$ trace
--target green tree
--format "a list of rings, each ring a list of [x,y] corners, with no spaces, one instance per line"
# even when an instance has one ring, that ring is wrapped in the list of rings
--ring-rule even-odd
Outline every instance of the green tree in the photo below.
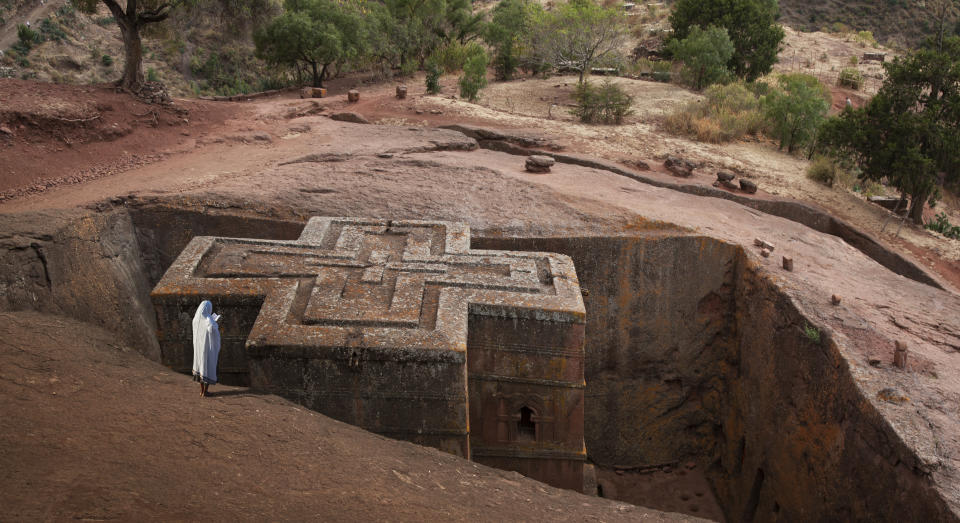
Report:
[[[486,42],[494,51],[494,67],[497,80],[510,80],[520,62],[520,50],[522,36],[529,27],[535,16],[539,16],[542,11],[541,5],[530,0],[501,0],[492,11],[491,18],[484,31],[483,37]]]
[[[861,178],[878,181],[885,178],[911,200],[909,215],[915,223],[920,224],[925,203],[934,195],[941,175],[951,182],[960,178],[960,98],[960,37],[942,38],[939,48],[935,38],[928,42],[925,47],[910,55],[899,57],[884,65],[887,76],[878,94],[862,109],[847,109],[838,117],[827,122],[822,133],[822,143],[836,154],[849,157],[862,169]]]
[[[625,16],[622,9],[617,7],[604,8],[594,0],[570,0],[549,11],[541,12],[534,17],[529,30],[525,34],[524,44],[529,52],[555,66],[562,65],[569,66],[579,71],[579,82],[583,83],[593,64],[616,55],[625,42],[628,33]]]
[[[673,29],[673,39],[680,40],[687,38],[694,24],[704,28],[711,25],[727,29],[728,35],[735,47],[735,51],[728,64],[736,75],[752,81],[769,72],[776,61],[781,42],[785,35],[783,28],[775,22],[780,14],[777,0],[678,0],[670,17],[670,21]]]
[[[124,47],[125,57],[123,75],[116,85],[131,92],[138,93],[144,84],[144,77],[142,65],[142,43],[141,32],[148,24],[161,22],[169,17],[171,10],[180,5],[186,4],[188,0],[126,0],[124,7],[115,0],[72,0],[73,5],[80,11],[90,14],[94,14],[100,1],[108,7],[120,29]]]
[[[368,28],[367,35],[370,56],[383,64],[404,69],[420,67],[438,49],[452,42],[465,44],[477,38],[483,31],[483,14],[473,12],[470,0],[385,0],[381,2],[367,2],[363,4]]]
[[[460,96],[471,101],[477,101],[480,89],[487,85],[486,74],[487,65],[489,60],[485,52],[473,56],[467,60],[463,71],[463,75],[459,80],[460,92]]]
[[[770,126],[773,136],[779,140],[781,149],[786,147],[791,153],[798,147],[809,144],[813,139],[822,123],[829,107],[829,92],[816,77],[800,73],[782,75],[779,79],[780,89],[774,89],[763,98],[761,104],[765,118]]]
[[[684,66],[681,75],[683,82],[694,89],[700,90],[710,85],[726,81],[730,75],[727,65],[736,50],[725,29],[712,26],[702,31],[699,26],[693,25],[690,30],[687,37],[682,40],[673,40],[668,44],[668,49],[674,58],[683,62]]]
[[[352,5],[331,0],[286,0],[284,4],[285,12],[254,33],[257,56],[275,64],[293,66],[302,63],[309,67],[312,73],[312,85],[320,88],[330,65],[338,61],[345,61],[358,56],[362,50],[363,34],[361,16]]]

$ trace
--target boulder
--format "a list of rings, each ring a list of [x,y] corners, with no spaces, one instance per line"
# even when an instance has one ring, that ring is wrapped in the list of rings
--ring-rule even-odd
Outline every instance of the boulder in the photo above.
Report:
[[[668,171],[676,176],[684,177],[688,177],[692,175],[692,171],[696,168],[696,165],[688,160],[673,156],[669,156],[664,163],[664,165]]]
[[[399,99],[405,99],[407,95],[407,86],[403,85],[401,85],[396,87],[396,97]]]
[[[740,179],[740,186],[741,190],[749,194],[753,194],[757,192],[757,187],[756,183],[749,180]]]
[[[353,103],[358,102],[360,97],[360,95],[359,91],[355,89],[352,89],[348,91],[348,102]]]
[[[733,173],[723,170],[717,171],[717,180],[721,182],[728,182],[732,181],[735,177]]]
[[[550,168],[554,165],[555,161],[553,157],[542,155],[531,155],[526,159],[525,167],[528,172],[541,173],[550,172]]]
[[[335,113],[330,115],[330,119],[338,121],[350,122],[354,123],[363,124],[369,124],[370,122],[366,118],[359,114],[354,112],[341,112],[339,113]]]

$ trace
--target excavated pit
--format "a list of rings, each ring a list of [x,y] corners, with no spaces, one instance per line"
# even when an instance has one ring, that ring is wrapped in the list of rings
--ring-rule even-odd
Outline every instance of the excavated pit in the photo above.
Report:
[[[925,476],[914,472],[918,460],[859,391],[836,345],[827,335],[818,342],[804,334],[805,319],[790,299],[752,266],[740,247],[707,237],[654,231],[631,236],[568,238],[505,238],[492,231],[474,231],[472,248],[550,251],[572,256],[584,291],[587,310],[586,357],[586,443],[589,459],[598,466],[602,495],[656,508],[736,521],[872,519],[951,520],[956,518]],[[62,314],[105,327],[152,360],[160,359],[149,291],[192,236],[204,235],[281,239],[297,238],[304,221],[181,209],[162,205],[133,205],[46,219],[33,216],[1,229],[20,231],[1,239],[0,262],[6,269],[0,279],[0,310],[34,310]]]

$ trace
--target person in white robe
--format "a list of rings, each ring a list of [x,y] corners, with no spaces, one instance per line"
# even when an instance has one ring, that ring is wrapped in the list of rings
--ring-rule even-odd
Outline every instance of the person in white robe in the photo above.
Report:
[[[205,299],[197,309],[192,323],[193,331],[193,345],[194,349],[193,370],[194,381],[200,382],[201,388],[201,397],[206,397],[209,385],[217,383],[217,366],[221,342],[218,323],[220,316],[212,312],[212,303]]]

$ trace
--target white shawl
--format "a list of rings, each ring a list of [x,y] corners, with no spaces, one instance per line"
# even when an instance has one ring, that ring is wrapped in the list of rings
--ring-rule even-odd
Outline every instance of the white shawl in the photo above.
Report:
[[[206,383],[217,383],[217,365],[221,342],[217,320],[219,316],[212,314],[212,303],[206,300],[201,303],[196,312],[192,323],[194,355],[193,364],[193,375],[202,377]]]

